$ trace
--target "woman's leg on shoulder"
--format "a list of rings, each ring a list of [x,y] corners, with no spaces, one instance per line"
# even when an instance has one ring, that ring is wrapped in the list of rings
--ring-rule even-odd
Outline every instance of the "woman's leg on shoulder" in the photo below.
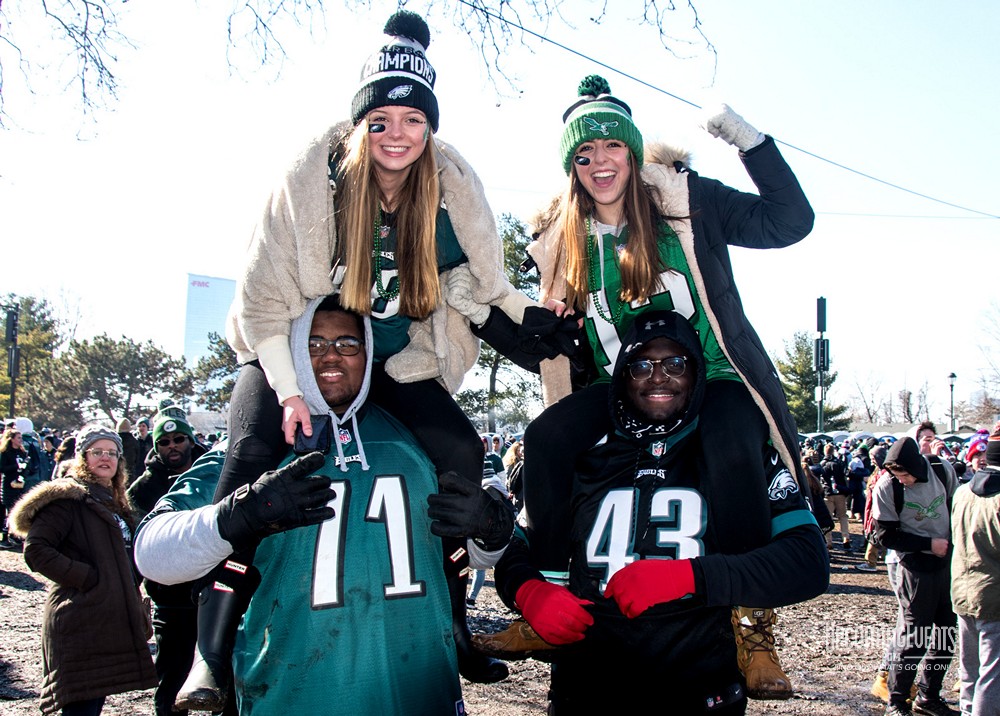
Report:
[[[526,521],[533,564],[544,572],[567,572],[569,551],[560,545],[567,545],[571,522],[569,512],[565,508],[570,498],[576,459],[612,429],[608,403],[609,383],[598,383],[577,391],[548,407],[526,427],[524,439],[523,489],[524,507],[522,513]]]

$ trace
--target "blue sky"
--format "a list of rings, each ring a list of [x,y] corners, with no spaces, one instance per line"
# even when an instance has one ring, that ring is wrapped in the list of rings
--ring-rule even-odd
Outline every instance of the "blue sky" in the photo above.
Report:
[[[1000,305],[988,273],[1000,257],[1000,200],[994,175],[1000,156],[993,129],[1000,112],[1000,49],[995,41],[1000,5],[989,2],[849,2],[835,3],[699,1],[699,17],[718,57],[699,46],[683,9],[672,16],[685,58],[661,49],[654,32],[631,19],[642,9],[638,0],[614,3],[618,17],[599,26],[587,20],[601,4],[582,0],[566,6],[574,28],[554,20],[547,28],[523,15],[525,26],[593,59],[529,38],[528,47],[512,46],[503,64],[518,86],[497,94],[467,37],[440,16],[431,15],[430,60],[437,70],[442,139],[455,145],[478,170],[496,213],[510,212],[526,220],[564,187],[557,149],[562,116],[583,76],[597,71],[630,106],[644,137],[688,148],[697,172],[752,191],[735,150],[698,129],[698,106],[721,100],[779,141],[819,215],[813,233],[793,248],[763,252],[733,250],[734,265],[745,308],[769,351],[778,356],[796,331],[815,332],[816,297],[827,297],[827,336],[838,381],[828,400],[847,403],[862,389],[885,394],[928,387],[932,418],[946,423],[949,372],[957,372],[956,401],[968,399],[984,367],[982,327]],[[255,217],[288,161],[310,136],[346,115],[363,60],[383,40],[379,30],[396,4],[374,1],[370,10],[327,9],[326,31],[286,33],[288,57],[278,78],[245,62],[238,77],[226,67],[225,9],[183,2],[125,4],[125,25],[138,47],[118,50],[119,101],[92,122],[81,119],[72,87],[36,80],[37,95],[25,94],[18,76],[5,67],[4,99],[15,121],[0,136],[0,233],[7,254],[15,250],[24,270],[6,261],[1,291],[41,296],[79,316],[78,336],[106,333],[153,341],[180,355],[187,273],[236,278]],[[862,177],[831,162],[975,212],[935,202]]]

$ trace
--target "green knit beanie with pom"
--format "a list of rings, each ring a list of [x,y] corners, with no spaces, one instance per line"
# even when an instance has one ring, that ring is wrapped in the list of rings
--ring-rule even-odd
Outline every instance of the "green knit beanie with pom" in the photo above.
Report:
[[[617,139],[625,143],[631,150],[639,167],[643,165],[643,142],[641,134],[633,122],[630,107],[622,101],[612,96],[609,84],[602,76],[590,75],[581,81],[577,91],[581,99],[567,109],[563,116],[564,126],[560,148],[565,173],[570,174],[574,153],[582,143],[599,139]]]

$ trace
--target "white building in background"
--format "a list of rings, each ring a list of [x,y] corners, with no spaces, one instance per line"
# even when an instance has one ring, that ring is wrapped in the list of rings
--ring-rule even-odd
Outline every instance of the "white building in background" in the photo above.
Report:
[[[226,317],[235,294],[236,280],[193,274],[188,274],[187,297],[184,340],[184,356],[188,366],[193,367],[199,359],[209,354],[209,334],[214,332],[224,337]]]

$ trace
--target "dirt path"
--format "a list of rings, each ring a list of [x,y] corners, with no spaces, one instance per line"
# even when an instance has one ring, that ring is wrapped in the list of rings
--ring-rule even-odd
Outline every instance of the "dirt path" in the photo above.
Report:
[[[779,610],[779,622],[776,629],[780,657],[797,693],[788,701],[750,701],[748,715],[790,714],[816,716],[858,714],[873,716],[883,713],[884,705],[867,693],[880,660],[885,641],[895,620],[895,601],[887,583],[884,565],[875,573],[862,573],[853,568],[860,560],[859,555],[838,549],[833,553],[831,584],[827,593],[813,600]],[[0,712],[6,716],[38,715],[38,687],[41,677],[40,654],[40,622],[47,580],[28,571],[19,552],[0,552]],[[531,660],[511,662],[511,677],[494,686],[463,683],[468,714],[491,716],[518,716],[524,714],[544,714],[548,664]],[[509,622],[510,614],[497,598],[489,575],[476,607],[470,608],[470,622],[474,632],[499,631]],[[108,716],[152,715],[151,690],[111,696],[103,712]],[[945,682],[949,686],[955,682],[956,667],[953,663]],[[947,694],[949,701],[956,701],[955,694]]]

